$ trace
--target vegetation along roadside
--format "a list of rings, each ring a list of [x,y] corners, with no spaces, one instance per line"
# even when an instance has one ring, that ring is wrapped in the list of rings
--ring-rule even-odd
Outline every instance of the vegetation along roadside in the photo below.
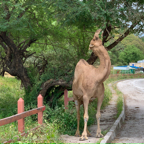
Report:
[[[21,139],[19,142],[62,142],[60,139],[60,134],[63,134],[74,135],[76,130],[76,112],[73,101],[69,103],[69,108],[65,113],[64,108],[64,101],[63,97],[61,97],[54,108],[51,108],[48,103],[46,104],[45,102],[46,108],[44,112],[44,126],[40,129],[36,131],[29,133],[27,137],[21,137]],[[0,77],[0,109],[2,109],[2,111],[0,114],[0,119],[13,115],[17,113],[17,101],[20,97],[24,98],[23,97],[25,93],[23,89],[20,89],[20,81],[14,78],[10,78]],[[19,135],[17,131],[17,122],[13,122],[13,123],[5,125],[6,126],[1,126],[0,133],[0,142],[3,142],[7,140],[12,139],[18,143],[16,135]],[[112,96],[112,94],[108,87],[108,84],[115,81],[119,80],[124,79],[134,78],[134,74],[133,76],[126,75],[128,76],[121,76],[114,78],[110,78],[104,83],[105,85],[105,96],[104,101],[102,107],[102,109],[107,105]],[[38,126],[37,121],[37,117],[38,116],[35,115],[25,118],[25,132],[37,126]],[[93,117],[93,119],[90,119],[88,125],[93,125],[91,124],[95,123],[95,119],[97,100],[95,100],[90,104],[89,111],[89,117]],[[122,94],[117,90],[116,90],[119,97],[118,99],[117,110],[118,112],[117,117],[118,117],[122,110]],[[37,107],[36,105],[29,105],[25,107],[25,110],[29,110],[29,109]],[[81,114],[81,116],[80,129],[82,133],[83,123],[83,118]],[[69,96],[71,97],[73,92],[69,92]],[[83,107],[81,107],[81,113],[83,113]]]

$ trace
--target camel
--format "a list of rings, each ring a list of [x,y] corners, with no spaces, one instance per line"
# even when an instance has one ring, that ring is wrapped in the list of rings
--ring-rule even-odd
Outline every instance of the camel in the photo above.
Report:
[[[80,138],[80,140],[87,140],[89,135],[90,137],[91,135],[87,128],[87,123],[89,118],[88,113],[88,106],[90,101],[96,98],[98,99],[97,110],[96,116],[97,122],[97,128],[96,137],[103,137],[102,133],[101,135],[100,122],[100,116],[101,118],[100,110],[104,97],[104,86],[103,82],[107,79],[110,73],[111,63],[110,58],[107,51],[102,44],[102,42],[100,38],[99,39],[99,34],[101,30],[102,29],[100,29],[96,31],[93,38],[90,43],[89,48],[90,49],[93,51],[95,55],[99,57],[100,61],[100,66],[97,68],[96,69],[93,65],[89,65],[84,59],[80,59],[76,66],[74,76],[73,85],[72,83],[73,97],[74,99],[77,112],[77,128],[75,136],[80,136],[79,125],[80,117],[80,105],[83,104],[84,108],[84,129],[81,137]]]

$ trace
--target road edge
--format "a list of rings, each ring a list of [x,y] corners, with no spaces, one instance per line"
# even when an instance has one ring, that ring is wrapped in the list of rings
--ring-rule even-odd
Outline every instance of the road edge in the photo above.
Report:
[[[125,117],[125,109],[124,102],[125,104],[124,100],[124,96],[122,94],[123,98],[123,109],[121,113],[114,123],[113,125],[109,131],[104,137],[102,141],[101,140],[100,144],[104,144],[109,143],[116,137],[116,133],[119,128],[121,128],[123,121],[124,123]],[[123,81],[125,80],[120,80],[118,81],[117,81],[111,84],[119,83],[117,82]]]

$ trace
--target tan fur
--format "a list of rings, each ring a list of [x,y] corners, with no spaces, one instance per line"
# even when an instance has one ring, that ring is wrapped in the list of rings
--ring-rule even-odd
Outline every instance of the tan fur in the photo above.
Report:
[[[86,137],[91,135],[90,134],[87,129],[88,113],[88,105],[90,101],[96,98],[98,99],[97,109],[97,113],[96,115],[98,128],[97,129],[96,137],[100,137],[102,136],[100,126],[100,111],[101,105],[103,101],[104,95],[104,86],[103,82],[107,79],[110,73],[111,63],[110,58],[107,51],[102,44],[102,42],[99,38],[99,34],[101,30],[99,30],[101,29],[97,30],[93,38],[90,43],[89,48],[90,49],[94,52],[94,54],[98,56],[100,60],[100,66],[97,68],[93,67],[95,66],[90,65],[83,59],[80,60],[77,64],[75,70],[73,83],[72,87],[73,91],[73,96],[76,103],[77,115],[77,130],[75,135],[80,137],[79,126],[80,114],[79,109],[80,111],[80,105],[83,104],[84,106],[84,130],[80,139],[81,140],[89,139]]]

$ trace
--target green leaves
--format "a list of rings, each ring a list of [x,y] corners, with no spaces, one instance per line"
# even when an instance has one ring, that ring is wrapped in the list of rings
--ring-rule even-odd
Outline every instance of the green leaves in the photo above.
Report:
[[[107,0],[97,1],[91,0],[87,1],[83,1],[73,0],[73,2],[70,2],[66,0],[63,1],[59,0],[57,2],[61,4],[55,6],[60,7],[66,8],[64,10],[62,9],[59,10],[59,14],[56,16],[60,17],[62,16],[63,17],[62,24],[65,25],[71,26],[75,26],[82,30],[86,30],[90,29],[91,30],[96,26],[104,30],[105,29],[107,24],[112,26],[112,32],[115,33],[116,29],[113,27],[118,27],[120,28],[116,30],[120,32],[122,28],[127,29],[128,27],[128,23],[130,22],[135,25],[136,25],[137,22],[141,21],[142,15],[142,11],[140,11],[135,7],[132,5],[141,5],[141,8],[139,7],[141,9],[142,9],[143,3],[134,3],[134,1],[105,1]],[[136,28],[140,30],[142,31],[142,28],[140,24],[137,24],[140,26]]]
[[[134,62],[138,61],[136,60],[139,59],[137,60],[144,59],[140,56],[144,54],[144,42],[138,37],[133,34],[132,34],[128,36],[123,40],[115,47],[111,50],[109,52],[110,58],[111,56],[111,61],[112,65],[126,65],[130,62],[128,61]],[[139,56],[135,56],[135,58],[132,58],[132,50],[134,53],[138,53]],[[130,55],[128,56],[127,54],[126,56],[127,50]],[[122,56],[120,58],[120,55],[124,55]],[[126,59],[128,60],[125,60]]]
[[[123,52],[120,53],[120,57],[119,58],[126,62],[127,62],[128,65],[130,62],[137,62],[139,60],[143,59],[144,57],[140,50],[139,49],[132,45],[128,45],[127,48],[125,48]]]

